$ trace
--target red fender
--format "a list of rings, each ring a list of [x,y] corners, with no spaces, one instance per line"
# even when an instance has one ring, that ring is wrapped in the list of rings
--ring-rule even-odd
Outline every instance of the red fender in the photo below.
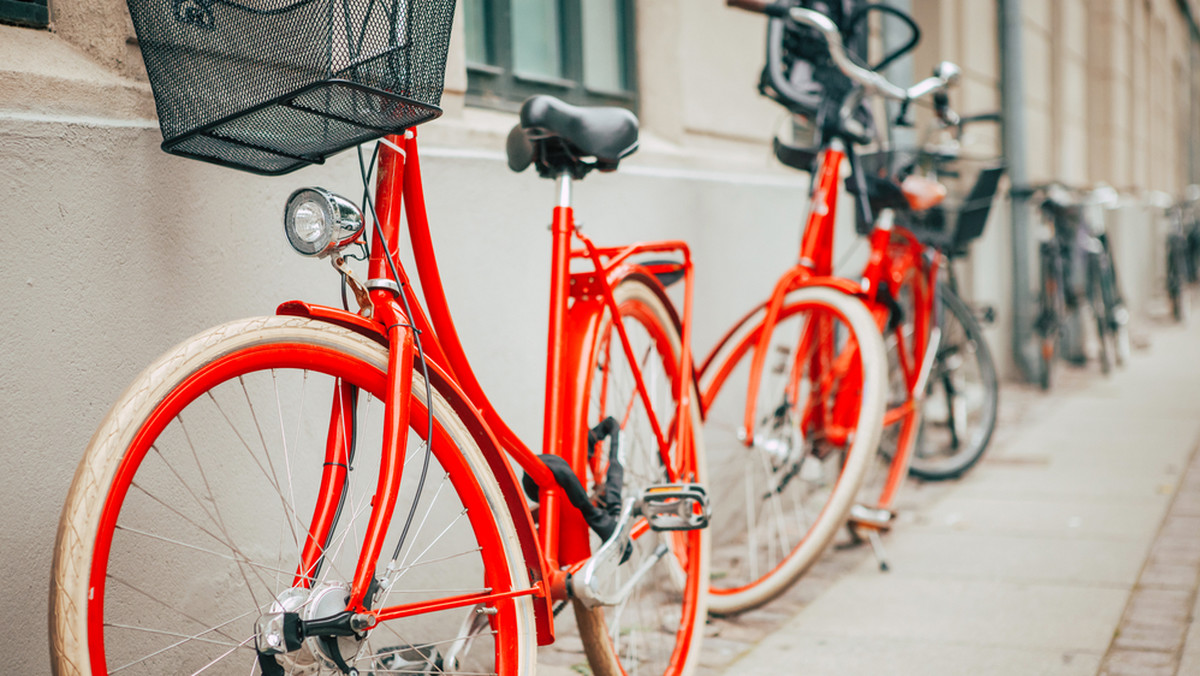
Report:
[[[536,586],[542,587],[542,592],[535,597],[534,608],[539,645],[548,645],[554,641],[550,590],[541,576],[546,564],[536,536],[536,530],[520,484],[501,445],[479,412],[449,375],[446,368],[427,353],[426,358],[432,383],[442,394],[469,430],[485,457],[503,493],[507,507],[512,515],[531,581]],[[351,330],[386,346],[388,342],[382,325],[369,319],[341,309],[289,300],[277,307],[277,314],[304,317],[333,324]]]
[[[787,294],[799,289],[809,287],[826,287],[835,289],[867,301],[867,294],[858,282],[840,277],[812,276],[806,268],[797,266],[788,272],[780,281],[771,297],[755,306],[732,326],[722,337],[707,356],[697,372],[697,379],[708,377],[713,370],[717,374],[709,378],[702,389],[702,410],[706,413],[712,401],[728,373],[731,363],[747,349],[757,342],[762,333],[761,327],[766,318],[761,316],[778,297],[778,307],[782,307]],[[716,363],[731,341],[757,318],[756,324],[736,342],[732,352]]]

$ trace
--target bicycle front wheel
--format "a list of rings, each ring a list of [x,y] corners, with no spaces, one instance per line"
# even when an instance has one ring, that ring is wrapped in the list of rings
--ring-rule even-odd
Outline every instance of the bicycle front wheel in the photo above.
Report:
[[[624,279],[612,290],[618,311],[616,319],[606,310],[600,318],[592,347],[579,371],[586,396],[582,418],[589,429],[612,417],[618,427],[618,455],[624,471],[623,497],[634,497],[653,484],[687,482],[705,484],[707,477],[698,406],[693,396],[684,409],[691,418],[691,432],[682,444],[676,443],[681,341],[674,317],[651,281],[636,275]],[[648,568],[625,599],[615,606],[590,609],[575,603],[577,626],[594,673],[659,674],[679,675],[690,673],[696,665],[707,611],[705,594],[708,572],[709,529],[674,532],[655,532],[642,520],[633,526],[631,554],[619,565],[617,586],[624,586],[637,571]],[[604,490],[612,437],[589,451],[589,485],[597,490]],[[626,351],[617,326],[624,327],[633,360]],[[642,396],[635,374],[640,374],[646,397]]]
[[[969,307],[948,289],[939,289],[943,310],[940,322],[941,339],[922,407],[921,425],[909,471],[911,475],[927,480],[945,480],[959,477],[977,463],[988,446],[995,426],[998,409],[998,381],[995,366],[981,327]]]
[[[199,335],[159,359],[125,392],[96,433],[76,474],[59,526],[51,593],[51,647],[55,674],[260,674],[254,628],[261,615],[287,611],[305,620],[325,618],[344,610],[377,485],[382,443],[387,352],[380,344],[338,327],[293,316],[237,321]],[[511,515],[484,456],[465,425],[436,387],[430,402],[418,370],[413,375],[409,447],[398,451],[405,464],[400,492],[369,598],[376,610],[404,605],[407,616],[375,625],[361,637],[303,638],[300,648],[271,658],[287,674],[341,674],[345,665],[364,674],[461,670],[468,673],[522,673],[532,666],[536,645],[530,596],[436,610],[436,604],[469,595],[529,589],[530,583]],[[316,547],[321,556],[308,571],[299,567],[304,547]],[[428,407],[434,415],[433,444],[425,445]]]
[[[761,320],[730,340],[728,354],[711,365],[704,396],[708,407],[705,428],[713,476],[722,478],[712,486],[714,547],[709,611],[728,615],[758,607],[782,593],[818,559],[847,517],[869,461],[875,456],[881,433],[887,372],[883,340],[871,314],[858,298],[828,287],[805,287],[790,294],[770,335],[770,353],[760,380],[751,443],[747,445],[742,430],[755,345],[763,329]]]

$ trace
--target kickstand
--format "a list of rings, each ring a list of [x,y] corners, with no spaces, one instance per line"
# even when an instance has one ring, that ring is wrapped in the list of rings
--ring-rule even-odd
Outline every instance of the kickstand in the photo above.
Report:
[[[880,531],[876,528],[864,527],[868,534],[865,540],[860,533],[860,529],[855,526],[854,521],[849,521],[846,525],[851,538],[851,542],[835,545],[835,549],[848,549],[857,547],[866,542],[870,544],[881,572],[889,572],[890,569],[880,535]]]
[[[870,529],[868,532],[868,538],[879,566],[880,572],[887,572],[890,570],[889,566],[879,533],[878,529]]]

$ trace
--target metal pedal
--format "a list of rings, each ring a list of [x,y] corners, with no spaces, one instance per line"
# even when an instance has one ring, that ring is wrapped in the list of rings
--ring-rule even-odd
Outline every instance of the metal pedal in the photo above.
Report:
[[[856,528],[860,527],[880,531],[889,530],[896,514],[889,510],[865,505],[860,503],[851,507],[848,520],[850,526]]]
[[[571,579],[571,593],[589,608],[604,605],[617,605],[630,596],[637,585],[671,549],[660,541],[655,550],[630,572],[622,584],[615,572],[625,562],[633,528],[639,515],[646,518],[651,530],[656,531],[693,530],[706,527],[709,521],[709,507],[707,493],[701,485],[688,483],[674,484],[655,484],[644,490],[640,498],[629,497],[625,499],[613,533]]]
[[[382,673],[419,674],[430,675],[447,673],[447,665],[435,647],[426,645],[422,646],[390,646],[379,649],[371,658],[374,663],[374,669]]]
[[[881,572],[888,572],[890,568],[882,542],[880,533],[889,529],[895,517],[895,513],[889,510],[856,503],[851,509],[847,524],[855,538],[861,540],[858,530],[866,530],[867,540],[871,546]]]
[[[684,531],[700,529],[707,527],[710,515],[708,495],[703,486],[691,483],[679,483],[677,484],[656,484],[645,489],[641,497],[641,512],[646,518],[652,531]]]

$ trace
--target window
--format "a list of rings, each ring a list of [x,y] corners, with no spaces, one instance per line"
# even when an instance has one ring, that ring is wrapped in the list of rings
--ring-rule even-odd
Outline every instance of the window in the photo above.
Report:
[[[14,23],[20,25],[36,27],[48,27],[49,17],[47,0],[0,0],[0,23]]]
[[[514,110],[526,97],[540,93],[551,94],[576,104],[633,106],[635,102],[635,66],[633,58],[633,0],[464,0],[469,101]]]

